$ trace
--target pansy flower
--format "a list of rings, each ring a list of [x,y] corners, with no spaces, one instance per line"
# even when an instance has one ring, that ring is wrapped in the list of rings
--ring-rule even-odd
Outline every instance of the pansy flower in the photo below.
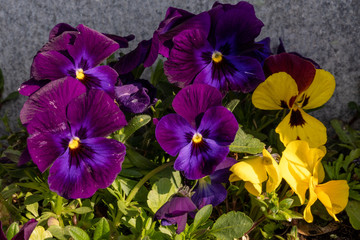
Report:
[[[254,40],[259,34],[263,24],[255,15],[254,9],[252,5],[246,2],[240,2],[235,5],[215,3],[212,9],[196,16],[196,23],[198,27],[184,27],[185,22],[181,25],[174,27],[171,32],[173,36],[172,41],[173,46],[170,51],[168,59],[164,64],[164,71],[171,83],[175,83],[181,87],[194,83],[204,83],[212,86],[222,91],[236,91],[249,92],[255,89],[258,84],[264,81],[264,76],[260,62],[249,53],[263,46],[262,44],[255,44]],[[186,26],[190,26],[189,21],[194,21],[193,17],[186,21]]]
[[[311,211],[311,207],[318,198],[322,202],[329,214],[337,221],[338,221],[336,214],[342,211],[347,205],[349,193],[349,187],[346,180],[334,180],[323,184],[319,184],[324,180],[325,174],[324,169],[321,163],[321,160],[325,154],[325,148],[310,148],[308,142],[299,140],[290,142],[287,146],[280,161],[279,167],[280,167],[281,174],[290,186],[293,191],[297,194],[300,200],[301,204],[305,204],[305,195],[307,190],[309,190],[309,199],[304,211],[304,219],[308,222],[313,222],[313,217]]]
[[[265,149],[263,149],[262,156],[258,156],[252,157],[248,159],[244,159],[231,167],[230,171],[234,172],[230,177],[230,182],[244,180],[245,182],[245,187],[248,192],[256,196],[260,196],[262,192],[262,183],[266,181],[266,192],[270,193],[276,190],[281,182],[282,178],[280,174],[280,170],[278,164],[270,153]]]
[[[198,180],[198,184],[194,189],[194,193],[191,198],[196,205],[198,209],[200,209],[205,206],[209,204],[216,206],[225,200],[227,195],[227,191],[223,184],[229,182],[229,177],[231,173],[229,169],[236,163],[235,159],[228,157],[217,166],[212,174],[208,176]]]
[[[183,172],[188,179],[198,179],[213,173],[217,165],[224,160],[229,152],[229,146],[233,141],[238,128],[238,124],[234,116],[231,112],[221,105],[222,97],[220,92],[213,87],[202,84],[195,84],[182,89],[174,98],[172,105],[177,114],[169,114],[165,116],[157,123],[155,132],[156,138],[162,148],[168,153],[173,156],[179,155],[174,164],[175,169]]]
[[[26,222],[20,230],[11,240],[28,240],[30,237],[36,226],[38,222],[34,219],[30,219],[27,223]],[[5,233],[3,232],[1,220],[0,223],[0,240],[7,240]]]
[[[290,113],[284,118],[278,126],[275,131],[280,134],[280,139],[286,146],[290,141],[297,140],[304,140],[308,141],[311,147],[317,147],[325,144],[327,140],[326,131],[326,127],[318,120],[306,113],[303,109],[313,109],[321,106],[327,102],[333,94],[335,87],[335,79],[330,73],[322,69],[316,69],[312,63],[294,54],[282,53],[280,54],[271,56],[266,59],[264,67],[268,72],[272,73],[266,80],[257,87],[252,96],[252,101],[255,107],[266,110],[279,110],[284,108],[290,109]]]
[[[41,81],[45,80],[50,81],[56,80],[67,76],[71,76],[82,82],[88,89],[94,88],[103,90],[113,97],[114,88],[118,75],[115,70],[108,66],[98,66],[102,62],[119,48],[119,44],[110,38],[94,30],[83,25],[79,25],[76,32],[65,32],[54,38],[59,40],[58,44],[48,46],[35,56],[31,69],[33,81]],[[54,40],[49,43],[54,44]]]
[[[179,234],[185,230],[187,219],[188,214],[194,214],[197,209],[195,204],[194,204],[189,196],[188,189],[180,189],[179,193],[175,194],[155,213],[154,218],[160,220],[162,225],[164,226],[177,224],[177,228],[176,233]]]
[[[125,147],[122,143],[104,137],[126,125],[125,117],[113,100],[104,91],[93,89],[88,92],[82,84],[69,77],[50,83],[33,94],[23,108],[21,118],[27,120],[27,126],[30,136],[27,141],[29,152],[34,162],[42,172],[50,167],[48,182],[51,190],[66,198],[86,198],[92,196],[98,188],[107,188],[114,180],[121,169],[121,165],[124,159]],[[65,93],[72,90],[74,95]]]

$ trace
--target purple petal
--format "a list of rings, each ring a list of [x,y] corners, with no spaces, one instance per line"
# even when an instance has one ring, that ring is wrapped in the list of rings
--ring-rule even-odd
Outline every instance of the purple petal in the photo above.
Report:
[[[41,131],[53,128],[59,125],[60,127],[66,120],[65,112],[67,104],[74,98],[86,92],[85,86],[75,79],[71,77],[67,77],[59,80],[50,82],[35,93],[26,101],[20,113],[20,117],[22,124],[27,125],[27,129],[30,134],[34,132],[37,128]]]
[[[99,137],[104,137],[117,130],[125,126],[127,123],[124,115],[112,99],[104,92],[100,90],[90,90],[88,94],[84,94],[78,97],[68,104],[66,116],[71,127],[72,134],[80,138]]]
[[[70,129],[68,129],[66,123],[61,127],[63,128],[53,129],[47,132],[38,132],[30,136],[27,140],[27,144],[29,152],[33,161],[38,167],[41,172],[43,172],[61,155],[65,152],[69,142],[71,138]]]
[[[4,232],[3,233],[3,228],[1,220],[0,222],[0,240],[7,240],[7,239]]]
[[[229,148],[217,144],[214,140],[210,139],[203,139],[202,145],[196,145],[191,142],[186,146],[181,149],[177,158],[175,161],[174,168],[176,170],[183,171],[186,178],[193,180],[198,179],[204,177],[213,173],[217,165],[226,157],[229,152]]]
[[[81,68],[85,70],[92,68],[98,65],[113,53],[119,48],[119,44],[102,34],[96,31],[85,26],[80,24],[77,28],[80,33],[77,37],[73,46],[72,45],[68,46],[68,50],[73,59],[74,59],[76,68]]]
[[[213,107],[207,110],[204,114],[199,127],[197,131],[201,133],[204,138],[212,139],[219,145],[223,146],[227,146],[231,144],[234,140],[236,133],[238,129],[238,124],[233,114],[227,109],[224,107],[221,106],[217,107]]]
[[[111,34],[103,33],[105,36],[109,38],[118,43],[120,48],[127,48],[128,46],[128,42],[134,40],[135,38],[134,34],[133,36],[132,34],[127,36],[123,37],[117,35]]]
[[[115,87],[115,98],[120,108],[124,111],[134,113],[141,113],[143,112],[149,107],[150,103],[150,98],[144,88],[139,87],[133,84],[127,84],[129,85],[118,86],[120,87]]]
[[[191,83],[198,73],[205,67],[207,63],[203,61],[202,52],[206,50],[211,51],[211,47],[207,41],[206,36],[204,32],[198,29],[192,30],[187,30],[178,35],[174,39],[174,47],[172,50],[168,59],[164,64],[164,71],[168,78],[169,82],[176,83],[181,87],[185,86]]]
[[[169,114],[160,119],[156,126],[155,133],[156,138],[162,148],[168,153],[173,156],[174,156],[184,147],[190,142],[193,135],[195,131],[187,121],[182,117],[177,114]]]
[[[62,54],[56,51],[46,51],[40,53],[35,56],[32,66],[32,71],[33,77],[37,80],[47,79],[52,80],[56,80],[62,78],[66,76],[70,76],[75,71],[73,63],[66,57]]]
[[[17,166],[21,166],[25,164],[31,160],[31,158],[28,148],[28,147],[27,145],[25,149],[20,156],[19,161],[17,165]]]
[[[213,204],[211,205],[216,206],[218,205],[225,200],[227,195],[227,191],[223,185],[221,184],[210,184],[206,183],[203,179],[203,183],[199,183],[196,189],[194,194],[191,198],[196,205],[198,209],[200,209],[205,206],[209,204]]]
[[[40,52],[49,51],[53,50],[58,51],[62,53],[66,56],[69,56],[65,52],[67,48],[68,44],[73,44],[76,38],[76,37],[79,33],[76,31],[72,32],[64,32],[57,36],[53,38],[42,47],[39,51]]]
[[[50,80],[39,80],[41,81],[36,80],[33,78],[32,78],[27,81],[21,84],[20,88],[18,89],[19,93],[25,96],[29,96],[50,82]]]
[[[98,66],[84,71],[85,78],[80,81],[89,89],[99,89],[104,91],[109,94],[109,96],[113,97],[114,95],[114,87],[117,80],[118,75],[116,71],[110,67],[108,66]]]
[[[60,23],[56,25],[55,25],[51,31],[50,32],[49,37],[49,41],[54,38],[58,36],[67,31],[77,32],[77,29],[66,23]]]
[[[234,159],[230,157],[226,157],[215,169],[215,170],[210,176],[211,182],[212,184],[217,183],[225,183],[229,182],[229,177],[231,174],[230,167],[234,165],[234,164],[238,162]]]
[[[24,225],[20,230],[12,239],[13,240],[28,240],[30,237],[38,222],[34,219],[32,219],[25,223]]]
[[[117,175],[121,170],[121,165],[124,159],[125,153],[125,146],[116,140],[103,138],[93,138],[91,139],[86,139],[81,141],[81,147],[79,151],[75,152],[68,149],[63,155],[56,159],[56,160],[50,169],[48,181],[51,190],[66,198],[74,199],[79,198],[87,198],[91,196],[100,188],[106,188],[114,181]]]
[[[194,84],[184,88],[178,92],[173,101],[172,105],[176,113],[177,113],[188,121],[194,127],[196,127],[196,122],[195,124],[196,117],[200,114],[204,113],[208,108],[215,106],[221,106],[222,102],[222,96],[220,92],[215,88],[205,84]]]

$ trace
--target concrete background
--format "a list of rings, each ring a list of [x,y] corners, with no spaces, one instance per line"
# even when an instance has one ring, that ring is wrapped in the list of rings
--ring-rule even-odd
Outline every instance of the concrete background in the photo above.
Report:
[[[33,56],[47,42],[50,29],[57,23],[65,22],[75,26],[81,23],[102,32],[112,33],[122,36],[133,34],[137,37],[130,45],[130,49],[134,49],[139,41],[151,38],[159,23],[164,17],[168,6],[180,8],[196,13],[210,9],[214,1],[200,0],[193,1],[179,0],[168,1],[162,0],[119,0],[115,1],[103,0],[0,0],[0,67],[3,71],[5,79],[5,96],[9,93],[18,89],[21,83],[29,78],[29,71]],[[360,51],[360,0],[282,0],[249,0],[255,7],[257,17],[263,21],[265,25],[258,40],[268,36],[272,38],[272,46],[274,50],[278,43],[278,37],[282,38],[287,51],[295,51],[318,62],[323,68],[333,74],[337,82],[337,86],[333,97],[323,108],[313,113],[317,117],[327,125],[329,120],[333,118],[339,118],[347,120],[350,116],[347,104],[351,100],[360,103],[360,63],[359,59]],[[21,96],[16,102],[7,103],[1,110],[0,117],[7,112],[14,126],[26,97]],[[238,1],[230,0],[222,2],[234,4]],[[1,125],[0,132],[4,131]]]

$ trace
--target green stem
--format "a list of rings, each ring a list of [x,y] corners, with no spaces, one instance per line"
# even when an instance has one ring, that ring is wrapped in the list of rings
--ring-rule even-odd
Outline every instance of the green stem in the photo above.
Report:
[[[152,177],[159,172],[170,166],[172,166],[174,163],[174,161],[163,164],[164,165],[159,166],[151,171],[140,180],[134,187],[129,194],[126,200],[126,203],[129,204],[133,199],[143,184]]]
[[[244,235],[244,236],[247,235],[257,227],[260,223],[266,219],[266,218],[267,217],[263,216],[255,222],[252,226]]]
[[[55,207],[54,211],[55,213],[58,217],[59,222],[60,226],[64,226],[61,215],[62,209],[63,198],[59,195],[57,195],[56,200]]]

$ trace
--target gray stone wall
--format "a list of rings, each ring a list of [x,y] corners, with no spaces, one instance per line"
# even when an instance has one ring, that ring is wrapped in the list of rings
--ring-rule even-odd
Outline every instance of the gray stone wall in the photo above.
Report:
[[[134,48],[140,40],[151,38],[153,32],[164,17],[168,6],[181,8],[196,13],[207,10],[211,7],[214,1],[200,0],[193,1],[179,0],[168,1],[162,0],[119,0],[115,1],[105,0],[0,0],[0,67],[3,71],[5,78],[5,95],[18,89],[21,83],[29,78],[29,70],[33,57],[37,51],[47,40],[50,29],[59,22],[65,22],[75,26],[81,23],[102,32],[112,33],[123,36],[133,34],[137,37],[130,45],[130,49]],[[360,47],[360,2],[356,0],[286,0],[282,1],[274,0],[249,0],[255,7],[257,15],[265,24],[259,39],[269,36],[272,40],[273,49],[278,45],[278,37],[282,38],[287,51],[295,51],[318,62],[323,68],[333,74],[337,82],[337,87],[333,97],[325,106],[314,114],[327,124],[331,118],[341,118],[346,119],[349,115],[346,104],[351,100],[360,103],[360,63],[359,59]],[[21,96],[17,101],[6,104],[1,111],[1,117],[6,111],[15,124],[20,110],[26,98]],[[234,4],[238,1],[231,0],[225,2]],[[1,133],[4,127],[0,127]]]

